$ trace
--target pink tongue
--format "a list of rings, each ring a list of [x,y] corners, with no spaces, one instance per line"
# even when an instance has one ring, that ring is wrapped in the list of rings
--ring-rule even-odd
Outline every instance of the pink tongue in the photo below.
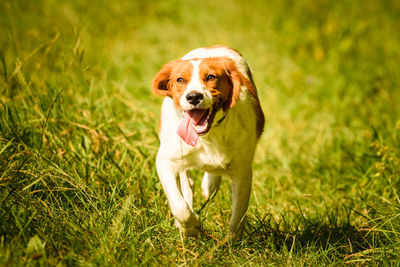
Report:
[[[179,125],[177,130],[177,134],[181,137],[184,142],[194,147],[197,143],[199,136],[199,135],[195,129],[194,126],[196,126],[204,115],[207,110],[205,109],[201,110],[198,109],[194,110],[187,111],[184,117]]]

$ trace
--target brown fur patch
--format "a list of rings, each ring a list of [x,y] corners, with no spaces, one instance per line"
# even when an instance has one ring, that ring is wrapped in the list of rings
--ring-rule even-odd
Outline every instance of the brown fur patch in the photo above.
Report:
[[[170,96],[179,107],[179,100],[187,85],[190,81],[192,75],[193,65],[188,61],[179,59],[179,60],[172,61],[164,65],[160,71],[156,75],[152,82],[152,89],[157,95],[164,96]],[[176,81],[180,78],[183,80],[180,82]]]
[[[208,74],[213,74],[218,78],[211,82],[205,83],[207,88],[213,96],[217,95],[222,101],[222,107],[225,112],[230,108],[234,107],[240,95],[242,85],[244,85],[248,90],[253,100],[253,106],[255,110],[257,123],[256,128],[258,138],[260,137],[264,129],[265,119],[263,112],[261,108],[256,87],[253,81],[253,77],[251,72],[248,68],[247,73],[249,80],[243,74],[239,72],[234,61],[226,57],[219,57],[217,58],[207,58],[202,61],[200,65],[200,76],[204,81]]]

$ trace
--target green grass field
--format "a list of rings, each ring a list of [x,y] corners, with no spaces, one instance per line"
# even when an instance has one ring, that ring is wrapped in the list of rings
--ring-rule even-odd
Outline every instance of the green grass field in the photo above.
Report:
[[[110,1],[2,0],[0,8],[0,265],[115,266],[158,265],[288,265],[292,266],[351,265],[400,265],[400,34],[400,5],[398,1],[349,0],[341,1],[176,1]],[[244,238],[237,242],[223,242],[228,229],[231,200],[229,179],[223,180],[219,194],[201,209],[205,201],[200,194],[201,173],[192,172],[196,185],[195,205],[203,221],[204,231],[197,239],[181,238],[175,226],[155,170],[155,157],[159,142],[157,134],[159,110],[162,99],[150,94],[150,81],[163,64],[179,57],[192,48],[222,44],[238,49],[247,59],[253,71],[266,119],[266,128],[255,155],[253,190]]]

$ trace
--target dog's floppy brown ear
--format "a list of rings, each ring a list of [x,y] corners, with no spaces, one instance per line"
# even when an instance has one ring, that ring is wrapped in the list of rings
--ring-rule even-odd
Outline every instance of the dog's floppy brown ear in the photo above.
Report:
[[[162,96],[171,96],[170,92],[169,87],[170,76],[172,69],[176,63],[175,61],[171,61],[163,66],[159,72],[156,75],[152,81],[152,89],[155,94]]]
[[[241,75],[237,68],[235,63],[234,62],[230,60],[226,66],[226,72],[230,79],[230,84],[232,88],[230,94],[229,108],[233,107],[236,103],[239,97],[241,90],[241,88],[243,83]]]

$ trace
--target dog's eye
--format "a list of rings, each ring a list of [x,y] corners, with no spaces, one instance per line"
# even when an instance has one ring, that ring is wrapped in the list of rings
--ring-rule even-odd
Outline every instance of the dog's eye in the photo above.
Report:
[[[212,80],[216,79],[216,76],[211,74],[209,74],[206,78],[207,83],[208,81],[212,81]]]
[[[183,83],[186,81],[182,78],[180,76],[177,80],[178,83]]]

